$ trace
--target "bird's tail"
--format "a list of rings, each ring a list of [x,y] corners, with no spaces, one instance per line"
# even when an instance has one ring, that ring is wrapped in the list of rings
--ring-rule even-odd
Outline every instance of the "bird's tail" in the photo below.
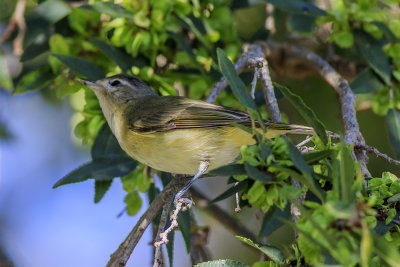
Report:
[[[288,133],[293,134],[297,134],[314,135],[315,133],[314,129],[311,127],[300,125],[292,124],[276,123],[272,123],[268,122],[267,124],[266,122],[267,131],[266,136],[267,134],[267,138],[272,138],[279,134],[283,134]]]

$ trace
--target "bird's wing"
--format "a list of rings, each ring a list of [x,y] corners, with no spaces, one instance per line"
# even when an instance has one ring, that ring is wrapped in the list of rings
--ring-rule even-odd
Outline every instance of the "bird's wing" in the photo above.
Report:
[[[129,128],[134,131],[143,133],[165,131],[176,129],[202,128],[209,127],[216,127],[230,125],[236,123],[247,125],[251,125],[251,120],[248,114],[228,108],[211,104],[201,101],[180,97],[167,96],[163,97],[150,97],[137,102],[127,112]]]

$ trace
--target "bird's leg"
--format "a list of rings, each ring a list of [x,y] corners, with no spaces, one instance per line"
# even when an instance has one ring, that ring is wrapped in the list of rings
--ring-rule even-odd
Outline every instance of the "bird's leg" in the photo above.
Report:
[[[199,167],[198,171],[189,182],[189,183],[184,186],[176,195],[174,201],[175,206],[178,202],[178,201],[185,193],[190,187],[208,168],[210,163],[208,162],[210,161],[200,161]],[[189,200],[184,198],[186,202],[190,203],[193,202]]]

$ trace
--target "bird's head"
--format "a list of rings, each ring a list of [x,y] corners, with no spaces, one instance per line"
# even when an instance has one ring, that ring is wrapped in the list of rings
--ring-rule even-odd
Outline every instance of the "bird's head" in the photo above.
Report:
[[[152,89],[139,79],[135,77],[124,74],[120,74],[108,77],[96,81],[92,81],[84,79],[80,79],[80,82],[92,89],[100,101],[102,101],[102,99],[106,99],[114,104],[122,104],[132,100],[138,99],[142,97],[156,95]]]

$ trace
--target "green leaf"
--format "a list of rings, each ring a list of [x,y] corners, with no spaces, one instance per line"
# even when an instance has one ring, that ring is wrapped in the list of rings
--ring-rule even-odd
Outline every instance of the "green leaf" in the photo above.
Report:
[[[140,68],[141,68],[147,65],[147,63],[144,59],[140,57],[134,58],[121,49],[118,48],[110,45],[102,41],[95,39],[92,38],[91,41],[93,43],[98,47],[113,61],[122,69],[122,71],[126,73],[127,71],[131,69],[132,66],[136,66]],[[101,2],[96,2],[99,3],[103,3]]]
[[[340,174],[339,178],[340,184],[340,192],[341,200],[342,200],[346,203],[351,203],[353,200],[353,196],[351,190],[352,185],[354,180],[355,173],[354,160],[352,156],[351,152],[347,146],[342,142],[341,142],[339,150],[340,164],[339,162],[340,168]]]
[[[85,60],[80,59],[64,55],[54,54],[52,54],[67,66],[73,70],[86,77],[91,80],[97,80],[105,77],[105,75],[103,71],[96,65],[92,63]]]
[[[373,237],[373,242],[375,247],[374,252],[381,258],[390,266],[396,267],[399,266],[400,258],[400,254],[397,247],[387,242],[386,239],[376,236]]]
[[[127,156],[121,155],[117,155],[113,156],[108,156],[104,158],[99,158],[85,164],[68,174],[56,183],[53,187],[54,188],[67,184],[81,182],[89,179],[102,180],[110,180],[116,177],[121,177],[126,175],[135,169],[137,164],[133,159]]]
[[[285,144],[287,145],[290,157],[294,164],[301,172],[310,176],[311,177],[313,173],[313,171],[311,167],[307,164],[302,155],[292,143],[285,137],[284,138]]]
[[[306,163],[310,163],[317,162],[323,159],[330,157],[334,154],[335,151],[333,150],[327,149],[329,150],[313,151],[309,152],[303,155],[302,156],[304,160]]]
[[[46,42],[38,43],[39,44],[34,43],[25,48],[23,55],[21,57],[20,61],[23,62],[30,60],[31,60],[44,53],[49,51],[49,46],[48,41],[44,41]]]
[[[396,202],[400,201],[400,193],[398,193],[392,196],[393,197],[388,198],[387,202],[390,203]]]
[[[210,205],[227,198],[235,194],[235,193],[240,191],[247,186],[248,186],[248,182],[247,180],[243,180],[245,181],[238,182],[238,184],[231,187],[227,190],[209,202]]]
[[[384,35],[389,41],[394,43],[398,42],[398,39],[391,30],[385,23],[377,21],[373,21],[372,24],[376,25]]]
[[[272,206],[264,216],[258,237],[260,239],[268,235],[283,225],[283,223],[284,223],[282,219],[286,219],[290,218],[291,214],[290,213],[290,205],[286,205],[285,209],[283,210],[280,209],[275,206]]]
[[[142,206],[142,200],[138,192],[136,191],[133,192],[128,194],[127,194],[124,200],[124,201],[127,205],[127,213],[129,216],[133,216],[137,214],[140,210]]]
[[[40,4],[37,8],[36,11],[40,16],[44,18],[48,21],[52,23],[55,23],[59,21],[63,18],[67,16],[71,11],[71,9],[68,4],[63,1],[55,0],[48,0],[50,1],[45,1]]]
[[[243,175],[247,173],[243,164],[230,164],[232,165],[228,165],[220,167],[216,169],[211,170],[210,173],[211,175],[222,176],[242,175]]]
[[[8,66],[6,58],[6,57],[0,50],[0,87],[4,88],[5,89],[10,90],[13,86],[12,80],[10,75]]]
[[[306,105],[300,97],[292,92],[286,87],[276,83],[273,83],[275,87],[277,87],[285,96],[291,103],[302,117],[306,120],[307,124],[311,125],[314,129],[316,133],[320,138],[324,144],[328,144],[328,139],[325,128],[314,112]]]
[[[193,267],[249,267],[249,266],[240,262],[233,260],[228,259],[224,260],[219,260],[204,262],[198,264]]]
[[[372,69],[381,77],[386,84],[390,84],[391,78],[392,69],[390,66],[389,61],[381,46],[381,44],[371,36],[366,33],[362,31],[355,31],[355,39],[358,46],[363,56]]]
[[[234,66],[225,53],[222,49],[218,48],[217,50],[219,66],[224,76],[230,84],[232,90],[235,95],[239,100],[242,105],[255,111],[257,108],[246,87],[235,71]]]
[[[325,11],[310,3],[304,1],[298,0],[284,0],[286,1],[278,0],[264,0],[265,2],[269,2],[277,8],[281,10],[289,13],[293,13],[306,15],[311,16],[322,16],[327,15],[326,11]]]
[[[309,36],[314,32],[316,28],[315,17],[307,16],[309,15],[297,14],[290,14],[288,18],[288,26],[290,30],[290,31],[298,33],[304,36]]]
[[[395,153],[397,159],[400,159],[400,111],[393,109],[389,109],[389,110],[386,116],[386,128],[388,133],[389,141],[391,145],[392,149]]]
[[[191,219],[190,212],[189,210],[185,210],[187,211],[180,212],[178,218],[178,220],[179,228],[182,234],[185,244],[187,251],[188,254],[190,252],[191,244]]]
[[[96,160],[94,159],[105,157],[109,155],[122,155],[123,151],[120,147],[119,143],[115,137],[112,133],[107,123],[104,123],[98,133],[93,145],[91,152],[92,159]]]
[[[357,75],[351,83],[350,86],[352,90],[355,94],[359,94],[375,92],[385,86],[384,85],[380,78],[379,78],[371,68],[367,68]]]
[[[116,18],[121,17],[128,18],[132,18],[133,14],[122,6],[117,5],[112,2],[96,2],[95,4],[82,6],[82,8],[85,8],[92,9],[100,13],[104,13]]]
[[[263,182],[268,182],[272,180],[272,177],[269,175],[259,170],[259,169],[248,164],[245,164],[245,168],[246,172],[250,178]]]
[[[24,93],[28,91],[44,89],[45,87],[49,86],[51,82],[54,78],[54,75],[49,67],[44,67],[37,69],[26,74],[18,81],[15,91],[12,93],[15,94]]]
[[[99,203],[102,198],[103,198],[105,194],[109,189],[111,185],[113,180],[104,181],[98,180],[96,180],[95,183],[95,190],[94,203]]]
[[[282,263],[282,265],[285,261],[285,259],[282,252],[277,248],[270,246],[264,245],[260,245],[255,243],[251,240],[247,238],[239,236],[236,236],[236,238],[245,243],[259,250],[269,257],[269,258],[275,262]]]

